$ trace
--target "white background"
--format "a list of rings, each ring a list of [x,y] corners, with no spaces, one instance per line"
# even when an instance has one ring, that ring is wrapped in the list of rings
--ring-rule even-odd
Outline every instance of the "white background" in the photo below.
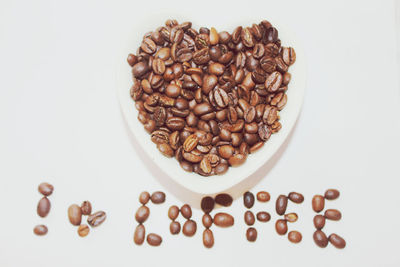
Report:
[[[400,98],[395,9],[396,3],[392,1],[215,1],[95,1],[2,1],[0,8],[0,266],[166,266],[255,266],[400,266],[399,239],[400,119]],[[236,223],[230,230],[213,227],[216,245],[210,251],[202,246],[201,212],[195,209],[194,218],[199,223],[196,237],[172,236],[168,233],[169,221],[166,215],[169,205],[182,205],[185,199],[178,199],[154,177],[141,160],[129,139],[116,98],[116,63],[119,48],[124,36],[137,33],[127,30],[161,11],[186,16],[197,25],[218,25],[217,29],[223,30],[223,25],[245,17],[279,18],[297,32],[307,54],[308,70],[307,87],[303,111],[288,146],[269,174],[251,190],[256,192],[262,189],[269,191],[274,199],[280,194],[295,191],[303,193],[307,200],[301,205],[290,204],[289,209],[301,215],[299,221],[289,227],[303,232],[303,241],[296,245],[274,233],[274,202],[255,206],[252,211],[267,210],[273,214],[273,219],[267,224],[256,223],[259,235],[256,244],[245,240],[244,208],[241,199],[236,200],[231,208],[220,209],[235,215]],[[313,214],[310,203],[312,196],[331,187],[341,189],[341,199],[327,203],[327,207],[340,209],[344,215],[340,222],[329,222],[324,229],[327,234],[334,232],[346,238],[347,246],[343,251],[330,246],[322,250],[313,243]],[[164,240],[162,246],[153,249],[146,244],[140,247],[133,244],[134,212],[138,206],[137,197],[142,190],[166,190],[167,202],[159,207],[150,206],[152,214],[146,226],[148,231],[161,234]],[[108,220],[82,240],[67,220],[67,206],[87,199],[91,201],[95,210],[106,210]],[[42,219],[36,215],[36,203],[41,198],[35,187],[44,180],[55,185],[54,193],[50,198],[53,206],[48,218]],[[44,237],[34,236],[31,229],[40,222],[49,226],[49,234]]]

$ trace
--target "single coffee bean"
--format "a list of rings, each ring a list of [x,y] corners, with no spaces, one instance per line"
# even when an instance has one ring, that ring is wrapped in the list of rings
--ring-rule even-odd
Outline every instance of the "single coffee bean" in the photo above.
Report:
[[[38,187],[38,190],[42,195],[47,196],[51,195],[54,189],[54,188],[51,184],[47,183],[43,182],[45,183],[41,183]]]
[[[163,143],[161,144],[157,144],[157,147],[160,152],[165,156],[168,157],[172,157],[174,154],[174,152],[170,145],[166,144],[167,143]]]
[[[280,235],[284,235],[286,234],[288,229],[286,220],[280,219],[279,218],[276,222],[275,226],[276,232]]]
[[[79,226],[81,223],[82,214],[81,207],[75,204],[72,204],[68,209],[68,216],[69,220],[72,225]]]
[[[320,195],[315,195],[312,200],[312,207],[314,211],[318,213],[322,211],[324,208],[325,204],[324,197]]]
[[[280,72],[276,71],[269,75],[265,82],[265,88],[269,91],[267,92],[273,93],[277,92],[280,87],[282,83],[282,76]]]
[[[225,66],[223,64],[217,63],[213,63],[209,65],[208,69],[209,73],[214,75],[219,76],[223,74],[225,70]]]
[[[136,227],[134,234],[134,243],[138,245],[144,244],[143,243],[145,239],[145,229],[144,225],[140,224]]]
[[[297,221],[298,217],[299,216],[295,213],[287,213],[289,214],[285,214],[284,217],[285,220],[292,223]]]
[[[325,218],[331,220],[337,221],[341,219],[342,216],[340,211],[335,209],[327,209],[324,214]]]
[[[252,193],[248,191],[244,193],[243,198],[244,206],[249,209],[253,207],[255,200],[253,193]]]
[[[213,198],[208,196],[202,198],[201,203],[201,209],[206,213],[210,213],[214,208],[215,202]]]
[[[202,218],[202,222],[204,226],[204,227],[209,228],[212,226],[213,221],[212,217],[208,214],[204,214]]]
[[[255,242],[257,238],[257,230],[255,228],[251,227],[249,227],[246,232],[246,237],[249,242]]]
[[[83,215],[90,215],[92,211],[92,207],[90,202],[88,201],[84,201],[81,205],[81,211]]]
[[[256,216],[258,221],[262,222],[266,222],[270,221],[271,217],[269,213],[265,211],[260,211],[262,212],[258,212]]]
[[[254,214],[250,211],[246,211],[244,215],[244,220],[247,225],[253,225],[255,222],[255,218]]]
[[[148,207],[146,206],[142,206],[138,208],[135,214],[135,218],[138,223],[142,223],[146,221],[150,214],[150,211]]]
[[[314,225],[317,230],[321,230],[325,225],[325,221],[326,221],[324,216],[322,215],[315,215],[313,221]]]
[[[206,248],[210,248],[213,247],[214,243],[214,239],[213,232],[209,229],[205,229],[203,232],[203,244]]]
[[[281,195],[277,198],[276,203],[276,210],[277,214],[282,215],[285,213],[287,206],[288,202],[288,198],[285,195]]]
[[[284,48],[283,49],[282,55],[283,61],[284,61],[286,65],[290,66],[291,65],[295,62],[296,58],[296,54],[294,49],[290,47],[286,47]]]
[[[162,237],[154,233],[151,233],[147,235],[147,243],[152,246],[159,246],[162,242]]]
[[[145,38],[142,43],[141,46],[141,48],[145,53],[152,54],[155,52],[157,47],[153,40],[152,40],[149,38]]]
[[[226,213],[221,212],[216,214],[215,213],[213,220],[214,224],[220,227],[222,227],[224,228],[232,226],[234,223],[234,219],[231,215]]]
[[[290,231],[288,234],[288,240],[293,243],[297,243],[301,242],[302,238],[302,234],[300,232],[296,231]]]
[[[146,74],[150,69],[148,65],[144,62],[137,62],[132,68],[132,73],[135,78],[140,78]]]
[[[187,204],[185,204],[181,207],[180,211],[183,217],[187,219],[190,219],[192,215],[192,211],[191,207]]]
[[[156,204],[160,204],[165,202],[166,197],[165,193],[164,193],[160,191],[157,191],[152,194],[150,200],[151,198],[152,203]]]
[[[143,191],[139,196],[139,202],[144,205],[147,204],[150,199],[150,195],[147,191]]]
[[[136,56],[132,54],[129,54],[127,58],[127,60],[128,64],[132,67],[134,65],[138,62],[138,60]]]
[[[184,224],[182,228],[182,233],[186,236],[190,237],[194,235],[195,234],[197,229],[197,225],[195,221],[191,220],[187,220]]]
[[[103,223],[106,219],[106,213],[103,211],[98,211],[94,213],[90,215],[89,214],[87,221],[90,226],[95,227],[96,227]]]
[[[264,191],[259,191],[261,192],[258,192],[256,196],[258,201],[261,202],[268,202],[270,199],[270,194],[268,192]]]
[[[330,243],[336,247],[336,248],[341,249],[345,248],[346,244],[346,242],[343,238],[336,234],[331,234],[328,239]]]
[[[199,116],[212,112],[213,108],[212,107],[209,103],[205,102],[206,103],[203,103],[196,105],[193,111],[195,115]]]
[[[232,202],[233,202],[233,198],[228,194],[224,193],[220,194],[219,194],[215,197],[215,201],[216,203],[225,207],[227,207],[231,206]]]
[[[170,207],[168,211],[168,216],[171,220],[175,220],[179,215],[179,211],[180,212],[178,207],[175,205],[174,205]]]
[[[38,203],[37,208],[37,214],[41,217],[46,217],[50,211],[51,205],[51,204],[48,198],[47,197],[43,197]]]
[[[34,234],[41,236],[46,235],[48,233],[48,229],[46,225],[37,225],[36,227],[35,225],[33,232],[34,230]]]
[[[170,224],[170,232],[172,235],[176,235],[179,234],[180,230],[181,230],[181,226],[179,222],[175,221],[172,221]]]
[[[325,248],[328,244],[328,239],[324,232],[323,232],[320,230],[316,230],[313,235],[313,238],[316,245],[322,248]]]
[[[81,224],[78,228],[77,232],[79,233],[77,234],[81,237],[84,237],[88,235],[90,231],[90,230],[88,226],[89,225],[84,224]]]
[[[290,200],[295,203],[299,203],[298,204],[303,202],[304,200],[304,196],[302,194],[295,192],[290,192],[288,196],[289,200]]]
[[[340,192],[338,190],[334,189],[330,189],[326,190],[326,191],[324,195],[325,199],[331,200],[335,200],[336,199],[340,196]]]
[[[218,164],[215,168],[215,174],[220,175],[221,175],[227,172],[228,168],[228,164],[222,163]]]

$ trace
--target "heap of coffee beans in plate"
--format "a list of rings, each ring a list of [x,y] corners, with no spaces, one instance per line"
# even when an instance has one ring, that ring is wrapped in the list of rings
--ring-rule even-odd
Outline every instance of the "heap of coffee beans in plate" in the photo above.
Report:
[[[136,54],[129,54],[127,61],[132,68],[133,82],[130,92],[136,106],[139,111],[138,118],[162,154],[168,157],[175,157],[185,171],[197,173],[206,176],[225,173],[229,166],[239,166],[245,162],[248,154],[260,149],[273,133],[278,132],[281,128],[279,113],[288,101],[286,93],[291,76],[287,69],[296,61],[294,48],[281,46],[281,41],[278,37],[278,30],[265,20],[250,27],[237,26],[232,33],[225,31],[218,32],[214,27],[195,30],[190,22],[179,23],[175,20],[167,20],[165,25],[144,35],[143,40]]]

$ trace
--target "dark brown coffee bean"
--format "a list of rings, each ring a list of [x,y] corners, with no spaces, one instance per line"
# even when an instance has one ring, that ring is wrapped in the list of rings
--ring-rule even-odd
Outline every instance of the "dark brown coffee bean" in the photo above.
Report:
[[[216,203],[225,207],[227,207],[231,206],[232,202],[233,202],[233,198],[228,194],[224,193],[220,194],[219,194],[215,197],[215,201]]]
[[[246,237],[249,242],[255,242],[257,238],[257,230],[255,228],[251,227],[249,227],[246,231]]]
[[[214,243],[214,239],[213,232],[209,229],[205,229],[203,232],[203,244],[206,248],[210,248],[213,247]]]
[[[215,174],[220,175],[221,175],[227,172],[228,168],[228,164],[222,163],[218,164],[215,168]]]
[[[214,224],[220,227],[224,227],[223,228],[232,226],[234,223],[234,219],[230,214],[221,212],[216,214],[215,213],[213,220]]]
[[[170,207],[168,211],[168,216],[171,220],[175,220],[179,215],[179,211],[180,212],[178,207],[175,205],[174,205]]]
[[[79,226],[81,223],[82,214],[81,207],[75,204],[72,204],[68,209],[68,217],[71,224],[74,225]]]
[[[201,201],[201,209],[206,213],[210,213],[214,208],[215,202],[213,198],[209,196],[205,196],[207,197],[203,197]]]
[[[210,56],[208,47],[207,47],[200,49],[193,53],[193,61],[198,65],[202,65],[208,63],[210,60]]]
[[[223,74],[225,70],[225,66],[223,64],[217,63],[213,63],[209,65],[208,70],[210,74],[215,74],[213,75],[219,76]]]
[[[152,233],[151,233],[147,235],[147,243],[152,246],[159,246],[162,242],[162,237],[156,234]]]
[[[41,217],[46,217],[50,211],[51,205],[51,204],[48,198],[47,197],[43,197],[38,203],[37,208],[37,214]]]
[[[262,222],[266,222],[270,221],[271,217],[269,213],[264,211],[260,211],[262,212],[258,212],[256,216],[258,221]]]
[[[157,191],[152,194],[150,200],[151,198],[152,203],[156,204],[160,204],[165,202],[166,197],[165,193],[164,193],[160,191]]]
[[[145,229],[144,225],[140,224],[136,227],[134,234],[134,243],[138,245],[144,244],[143,243],[145,239]]]
[[[153,114],[153,118],[156,124],[156,126],[160,126],[164,125],[167,116],[167,112],[165,108],[163,107],[156,107]]]
[[[177,117],[171,117],[167,119],[165,123],[168,128],[173,131],[179,131],[183,129],[185,125],[185,120],[183,118]]]
[[[288,71],[288,66],[287,66],[282,58],[282,57],[279,56],[275,58],[276,66],[276,67],[278,71],[283,73]]]
[[[149,38],[145,38],[142,43],[141,46],[141,48],[145,53],[152,54],[156,51],[157,47],[153,40]]]
[[[180,44],[183,39],[183,37],[184,33],[183,30],[176,26],[177,27],[172,28],[170,34],[170,40],[172,43],[176,43]]]
[[[259,191],[261,192],[258,192],[256,196],[258,201],[263,202],[268,202],[270,199],[270,194],[268,192],[264,191]]]
[[[269,129],[267,125],[263,124],[262,126],[258,128],[258,136],[259,136],[261,140],[266,141],[269,139],[272,133],[270,129]]]
[[[273,73],[275,71],[276,67],[276,62],[274,58],[266,56],[267,57],[263,57],[260,61],[260,65],[263,70],[268,73]]]
[[[286,220],[280,219],[279,218],[276,222],[275,226],[276,232],[280,235],[285,235],[287,233],[288,229]]]
[[[192,211],[191,207],[187,204],[185,204],[181,207],[180,211],[183,217],[187,219],[190,219],[192,215]]]
[[[204,214],[202,218],[202,222],[204,226],[204,227],[209,228],[212,226],[213,221],[212,217],[208,214]]]
[[[195,115],[199,116],[212,112],[213,108],[212,107],[209,103],[202,103],[197,105],[196,105],[193,111]]]
[[[229,164],[234,167],[242,165],[246,160],[246,155],[240,154],[236,154],[234,155],[228,159]]]
[[[327,209],[324,214],[325,218],[331,220],[337,221],[341,219],[342,216],[340,211],[335,209]]]
[[[283,61],[284,61],[286,65],[290,66],[291,65],[295,62],[296,58],[296,54],[294,49],[290,47],[284,47],[282,51],[282,55]]]
[[[341,249],[345,248],[346,244],[346,242],[343,238],[336,234],[331,234],[328,239],[330,243],[336,247],[336,248]]]
[[[220,88],[218,88],[214,90],[214,98],[215,102],[218,106],[222,108],[226,107],[229,103],[229,99],[227,93],[223,90]]]
[[[168,157],[172,157],[174,156],[174,152],[170,145],[166,144],[167,143],[163,143],[161,144],[157,144],[157,147],[160,152],[165,156]]]
[[[195,221],[191,220],[187,220],[184,224],[182,228],[182,233],[186,236],[190,237],[194,235],[195,234],[197,229],[197,225]]]
[[[298,217],[299,216],[295,213],[287,213],[289,214],[285,214],[284,217],[285,220],[292,223],[297,221]]]
[[[33,231],[35,232],[33,233],[39,236],[42,236],[47,234],[48,233],[48,229],[46,225],[38,225],[36,226],[35,226]]]
[[[243,202],[245,207],[249,209],[253,207],[255,201],[255,197],[254,197],[253,193],[252,193],[248,191],[244,193],[243,198]]]
[[[156,74],[162,75],[165,71],[165,65],[164,61],[158,58],[157,58],[153,60],[152,65],[153,72]]]
[[[47,196],[51,195],[54,189],[54,188],[51,184],[47,183],[42,183],[38,186],[38,190],[42,195]]]
[[[81,237],[84,237],[88,235],[90,231],[90,230],[89,226],[85,224],[81,224],[78,228],[77,233],[78,231],[78,235]]]
[[[285,195],[281,195],[277,198],[276,203],[276,210],[277,214],[282,215],[285,213],[287,206],[288,202],[288,198]]]
[[[170,224],[170,232],[172,235],[176,235],[179,234],[180,230],[181,230],[181,226],[179,222],[175,221],[172,221]]]
[[[253,49],[252,54],[254,58],[258,59],[262,57],[263,57],[265,51],[264,49],[264,45],[260,43],[259,43],[255,44],[255,45]]]
[[[315,215],[313,221],[314,225],[317,230],[321,230],[325,225],[325,221],[326,221],[324,216],[322,215]]]
[[[250,211],[246,211],[244,215],[244,220],[247,225],[253,225],[255,222],[255,218],[254,214]]]
[[[98,211],[94,213],[90,215],[89,214],[87,221],[90,226],[95,227],[96,227],[103,223],[106,219],[106,213],[103,211]]]
[[[233,156],[234,150],[234,148],[232,146],[228,145],[224,145],[219,147],[218,148],[218,153],[222,158],[227,159],[228,159]]]
[[[263,121],[265,124],[272,125],[278,118],[278,109],[275,107],[267,105],[265,108],[265,110],[263,116]]]
[[[81,211],[83,215],[90,215],[92,211],[92,206],[90,202],[88,201],[84,201],[81,205]]]
[[[322,248],[325,248],[328,244],[328,239],[324,232],[323,232],[320,230],[316,230],[313,235],[313,238],[316,245]]]
[[[318,213],[322,211],[324,208],[325,204],[324,197],[320,195],[315,195],[312,200],[312,207],[314,211]]]
[[[254,106],[250,106],[249,108],[244,111],[244,118],[246,122],[246,123],[250,123],[255,119],[256,111]]]
[[[295,192],[290,192],[288,196],[289,200],[290,200],[295,203],[299,203],[298,204],[303,202],[304,200],[304,196],[302,194]]]
[[[168,85],[165,91],[165,94],[170,97],[175,98],[177,98],[181,93],[181,88],[178,86],[174,84],[169,84],[171,85]]]
[[[296,231],[290,231],[288,234],[288,240],[293,243],[297,243],[301,242],[302,238],[302,234],[300,232]]]
[[[135,218],[138,223],[142,223],[146,221],[150,214],[150,212],[149,208],[145,206],[140,206],[136,212],[135,217]]]
[[[241,39],[243,43],[245,46],[250,48],[254,46],[255,42],[254,36],[252,34],[250,30],[250,28],[246,27],[247,28],[243,28],[241,32]]]
[[[272,93],[277,92],[280,87],[282,83],[282,74],[276,71],[269,75],[265,82],[265,87],[268,92]]]
[[[138,58],[134,55],[133,54],[129,54],[127,58],[127,61],[130,66],[133,67],[133,65],[134,65],[138,62]]]
[[[192,60],[193,54],[191,50],[192,49],[187,48],[183,48],[178,51],[176,55],[177,56],[177,60],[182,63],[185,62]]]
[[[211,45],[215,45],[219,43],[219,37],[218,33],[215,28],[211,27],[209,36],[209,40]]]
[[[165,61],[170,58],[170,48],[166,47],[159,49],[155,55],[156,60],[157,59],[161,59],[159,60]]]
[[[337,199],[340,195],[340,192],[338,190],[334,189],[330,189],[326,190],[326,191],[324,195],[325,199],[329,200],[333,200]]]

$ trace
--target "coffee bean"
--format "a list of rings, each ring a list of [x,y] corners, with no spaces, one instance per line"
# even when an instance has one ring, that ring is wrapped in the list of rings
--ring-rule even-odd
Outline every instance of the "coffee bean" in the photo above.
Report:
[[[227,172],[229,166],[227,165],[229,164],[220,163],[222,164],[218,164],[215,168],[215,174],[220,175],[221,175]]]
[[[254,106],[250,106],[244,113],[244,118],[247,123],[251,123],[254,119],[256,114],[256,111]]]
[[[219,43],[219,37],[218,33],[215,28],[211,27],[209,36],[209,40],[211,45],[215,45]]]
[[[296,58],[296,54],[293,48],[289,47],[285,47],[284,49],[283,47],[282,57],[286,65],[290,66],[291,65],[295,62]]]
[[[228,96],[226,92],[220,88],[218,88],[214,90],[214,99],[217,105],[222,108],[226,107],[229,103],[229,101]]]
[[[276,222],[275,226],[276,232],[280,235],[284,235],[286,234],[288,229],[286,220],[280,219],[279,218]]]
[[[106,213],[103,211],[98,211],[94,213],[90,215],[89,214],[87,221],[90,226],[95,227],[96,227],[103,223],[106,219]]]
[[[74,225],[79,226],[81,223],[82,214],[81,207],[75,204],[72,204],[68,209],[68,217],[71,224]]]
[[[242,165],[246,160],[246,156],[242,154],[237,154],[230,157],[228,161],[230,165],[234,167]]]
[[[137,62],[132,68],[132,73],[135,78],[140,78],[142,77],[150,70],[148,64],[147,64],[144,62]]]
[[[147,235],[147,243],[152,246],[158,246],[162,243],[162,239],[161,236],[158,235],[154,233],[151,233]]]
[[[285,214],[284,217],[285,220],[292,223],[297,221],[298,217],[299,216],[295,213],[287,213],[289,214]]]
[[[136,227],[134,234],[134,243],[138,245],[144,244],[143,243],[145,239],[145,233],[146,233],[144,225],[140,224]]]
[[[136,56],[132,54],[129,54],[127,58],[127,60],[128,64],[132,67],[134,65],[138,62],[138,60]]]
[[[288,198],[285,195],[281,195],[277,198],[276,203],[276,210],[277,214],[282,215],[285,213],[287,206],[288,202]]]
[[[187,219],[190,219],[192,215],[192,211],[191,207],[187,204],[185,204],[181,207],[180,211],[183,217]]]
[[[270,194],[268,192],[264,191],[259,191],[261,192],[258,192],[256,196],[258,201],[263,202],[268,202],[270,199]]]
[[[298,204],[303,202],[304,200],[304,196],[302,194],[295,192],[290,192],[288,196],[289,200],[290,200],[295,203],[299,203]]]
[[[203,232],[203,245],[207,248],[211,248],[214,244],[214,239],[213,232],[209,229],[205,229]]]
[[[181,226],[179,222],[175,221],[172,221],[170,224],[170,232],[172,235],[176,235],[179,234],[180,230],[181,230]]]
[[[234,148],[232,146],[228,145],[223,145],[218,148],[218,153],[222,158],[227,159],[228,159],[233,156],[234,150]]]
[[[215,213],[213,220],[214,224],[220,227],[222,227],[224,228],[232,226],[234,223],[234,219],[230,214],[221,212],[216,214]]]
[[[42,236],[47,234],[48,233],[48,229],[46,225],[38,225],[36,226],[35,226],[33,231],[35,232],[33,233],[39,236]]]
[[[247,225],[253,225],[255,222],[255,218],[254,214],[250,211],[246,211],[244,215],[244,220]]]
[[[88,235],[90,231],[90,230],[88,226],[89,225],[84,224],[81,224],[78,228],[77,232],[79,233],[77,234],[81,237],[84,237]]]
[[[261,140],[266,141],[269,139],[272,133],[268,126],[264,124],[259,127],[258,128],[258,136],[259,136]]]
[[[38,190],[42,195],[47,196],[51,195],[54,189],[54,188],[51,184],[47,183],[42,183],[38,186]]]
[[[47,197],[43,197],[38,203],[37,208],[37,214],[41,217],[46,217],[50,211],[51,205],[51,204],[48,198]]]
[[[160,191],[157,191],[152,194],[150,200],[151,198],[152,203],[156,204],[160,204],[165,202],[166,197],[165,193],[164,193]]]
[[[314,243],[315,241],[316,245],[322,248],[325,248],[328,244],[328,239],[324,232],[323,232],[320,230],[316,230],[313,235]]]
[[[270,221],[271,217],[269,213],[264,211],[260,211],[262,212],[258,212],[256,216],[258,221],[262,222],[266,222]]]
[[[179,215],[179,211],[180,212],[178,207],[174,205],[170,207],[168,211],[168,216],[171,220],[175,220]]]
[[[225,207],[227,207],[231,206],[232,202],[233,202],[233,198],[228,194],[222,193],[223,194],[219,194],[215,197],[215,201],[216,203]]]
[[[265,82],[265,88],[271,93],[275,93],[280,87],[282,83],[282,74],[277,71],[275,71],[269,75]]]
[[[337,221],[341,219],[342,216],[340,211],[335,209],[327,209],[324,214],[325,218],[331,220]]]
[[[255,228],[251,227],[249,227],[246,232],[246,237],[249,242],[255,242],[257,238],[257,230]]]
[[[213,63],[209,65],[208,70],[210,74],[215,74],[213,75],[219,76],[223,74],[225,70],[225,66],[223,64],[217,63]]]
[[[322,211],[324,208],[325,204],[324,197],[320,195],[315,195],[312,200],[312,207],[314,211],[318,213]]]
[[[326,191],[324,195],[325,199],[331,200],[335,200],[336,199],[340,196],[340,192],[338,190],[334,189],[330,189],[326,190]]]
[[[343,238],[336,234],[331,234],[328,239],[330,243],[336,247],[336,248],[341,249],[345,248],[346,244],[346,242]]]
[[[276,63],[275,59],[271,57],[265,56],[260,61],[260,65],[263,70],[268,73],[273,73],[275,71],[276,67]]]
[[[81,211],[83,215],[90,215],[92,211],[92,206],[90,202],[88,201],[84,201],[81,205]]]
[[[184,224],[182,228],[182,233],[186,236],[190,237],[194,235],[195,234],[197,229],[197,225],[195,221],[191,220],[187,220]]]
[[[249,209],[251,209],[253,207],[255,200],[253,193],[252,193],[248,191],[244,193],[243,198],[243,202],[245,207]]]
[[[314,225],[317,230],[321,230],[325,225],[325,221],[326,221],[324,216],[322,215],[315,215],[313,221]]]
[[[153,40],[152,40],[149,38],[145,38],[142,43],[141,46],[141,48],[145,53],[152,54],[155,52],[157,47]]]
[[[294,243],[298,243],[301,242],[302,238],[302,236],[300,232],[296,231],[290,231],[288,234],[288,238],[290,242]]]
[[[204,214],[202,218],[202,222],[204,226],[204,227],[209,228],[212,226],[213,221],[212,217],[208,214]]]
[[[173,157],[174,153],[174,152],[170,145],[169,145],[165,143],[161,144],[158,144],[157,147],[158,149],[164,156],[169,157]]]
[[[150,214],[150,212],[149,208],[145,206],[140,206],[136,212],[135,217],[135,218],[138,223],[142,223],[146,221]]]

